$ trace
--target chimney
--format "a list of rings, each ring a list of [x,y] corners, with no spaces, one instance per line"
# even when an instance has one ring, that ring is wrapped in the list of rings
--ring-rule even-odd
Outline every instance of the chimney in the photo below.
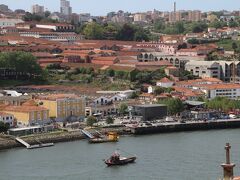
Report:
[[[220,165],[223,167],[223,180],[232,180],[233,178],[233,169],[235,166],[235,164],[231,163],[230,160],[230,151],[231,147],[229,143],[226,143],[225,149],[226,151],[226,163]]]

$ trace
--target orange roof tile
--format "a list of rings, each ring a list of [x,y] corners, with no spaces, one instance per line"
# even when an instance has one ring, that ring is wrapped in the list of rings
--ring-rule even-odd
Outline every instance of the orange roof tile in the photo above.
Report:
[[[223,89],[240,89],[240,84],[227,83],[223,83],[221,84],[204,84],[194,85],[194,86],[210,90]]]
[[[156,82],[160,82],[165,83],[172,82],[174,82],[169,79],[165,77],[160,80]]]
[[[49,95],[41,96],[37,97],[37,99],[44,100],[56,101],[57,99],[72,98],[77,98],[78,96],[74,94],[51,94]]]
[[[7,111],[14,112],[27,112],[40,111],[44,111],[49,110],[43,107],[37,106],[8,106],[6,107],[2,110],[9,112]]]

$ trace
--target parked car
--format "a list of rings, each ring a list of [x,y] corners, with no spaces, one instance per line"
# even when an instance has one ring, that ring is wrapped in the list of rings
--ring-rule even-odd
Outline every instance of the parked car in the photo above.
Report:
[[[233,114],[229,114],[229,118],[232,119],[236,119],[237,117],[237,116]]]

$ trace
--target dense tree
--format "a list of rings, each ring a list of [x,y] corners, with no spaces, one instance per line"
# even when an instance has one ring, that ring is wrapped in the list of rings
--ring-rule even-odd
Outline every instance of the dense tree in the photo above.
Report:
[[[114,123],[114,119],[112,117],[108,116],[106,119],[106,123],[109,124],[113,124]]]
[[[123,26],[119,31],[117,35],[117,39],[120,40],[129,41],[133,41],[134,39],[135,33],[135,29],[132,25],[128,24],[124,24]]]
[[[108,69],[106,72],[107,75],[111,77],[114,77],[115,75],[115,71],[112,69]]]
[[[217,97],[213,99],[208,101],[206,104],[207,108],[217,110],[223,111],[227,111],[235,109],[239,109],[240,107],[240,101],[238,100],[231,100],[224,97]]]
[[[97,23],[96,22],[92,22],[92,23],[87,24],[83,31],[83,33],[87,39],[103,39],[103,27]]]
[[[9,123],[5,123],[1,121],[0,122],[0,133],[5,132],[7,132],[10,127]]]
[[[217,29],[227,26],[227,23],[222,21],[216,20],[209,24],[209,27],[212,27]]]
[[[163,104],[167,105],[168,110],[168,114],[171,115],[175,115],[183,111],[184,110],[184,106],[181,100],[177,98],[167,98],[169,99],[162,100],[157,103],[162,104]]]
[[[154,91],[155,96],[156,95],[159,95],[165,92],[165,88],[161,87],[159,87],[157,86]]]
[[[233,27],[238,27],[239,25],[237,21],[232,20],[232,21],[229,22],[228,26],[232,28]]]
[[[192,32],[195,33],[200,33],[207,30],[208,26],[207,24],[202,22],[197,22],[199,23],[194,23],[192,26]]]
[[[179,34],[183,33],[185,30],[185,28],[183,22],[177,22],[175,25],[176,33]]]
[[[41,68],[37,62],[35,57],[30,53],[23,52],[17,51],[19,52],[10,52],[0,53],[0,68],[9,68],[14,69],[19,73],[26,74],[29,78],[30,79],[38,78],[41,79],[43,78],[43,72]],[[17,76],[16,79],[18,78]]]
[[[140,28],[138,28],[135,33],[134,36],[134,41],[149,41],[149,37],[148,34],[150,33],[145,32],[144,29]]]
[[[29,12],[25,12],[27,13],[23,16],[23,20],[26,21],[38,21],[38,22],[42,20],[44,17],[37,14],[32,14]]]
[[[129,98],[134,99],[138,97],[139,96],[137,92],[133,92],[130,96]]]
[[[154,24],[154,31],[157,32],[163,32],[165,29],[165,22],[162,20],[161,19],[157,20]]]
[[[127,104],[123,103],[122,102],[119,106],[119,113],[123,115],[127,113],[128,108]]]
[[[93,116],[89,116],[87,119],[87,123],[86,121],[87,125],[88,126],[93,126],[93,124],[97,122],[97,119]]]

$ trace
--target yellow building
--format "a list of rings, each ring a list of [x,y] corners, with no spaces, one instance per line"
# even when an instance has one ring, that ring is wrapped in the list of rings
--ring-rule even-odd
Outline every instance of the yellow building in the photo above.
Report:
[[[85,98],[76,96],[77,95],[71,94],[50,94],[52,95],[40,96],[37,98],[38,102],[38,104],[42,107],[49,109],[49,114],[50,118],[56,118],[56,121],[63,121],[69,119],[67,118],[71,118],[71,120],[79,120],[84,119],[85,115]]]
[[[13,115],[17,120],[18,124],[25,125],[31,125],[36,123],[41,124],[45,123],[45,122],[49,121],[49,110],[46,108],[38,106],[36,102],[34,100],[30,100],[20,105],[22,106],[13,106],[11,105],[3,107],[2,113],[3,112],[8,113]]]

